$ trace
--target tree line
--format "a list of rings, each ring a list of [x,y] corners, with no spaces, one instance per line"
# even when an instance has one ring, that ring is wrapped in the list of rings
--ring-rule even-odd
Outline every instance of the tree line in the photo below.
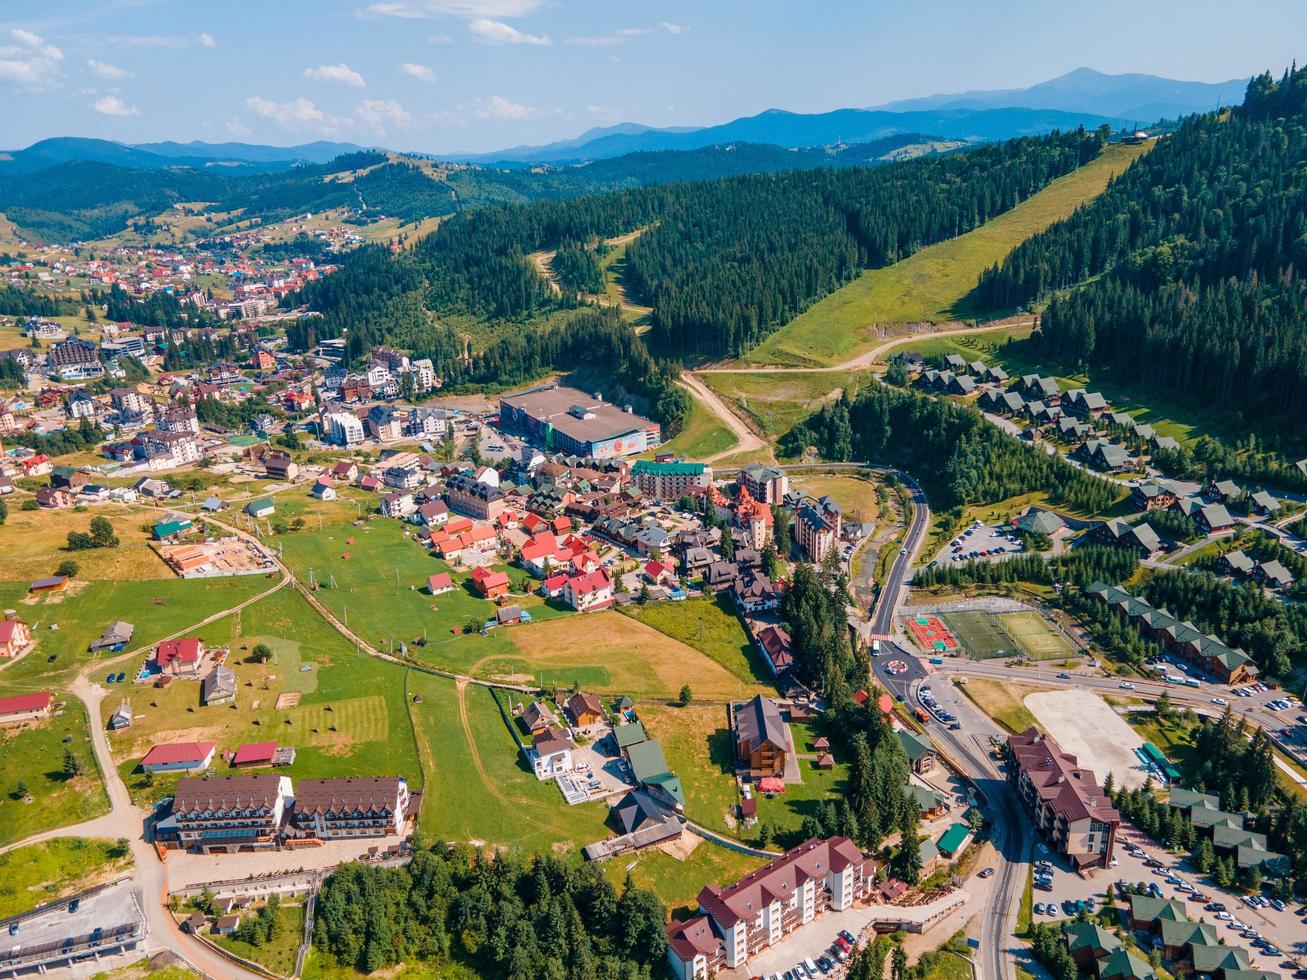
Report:
[[[963,233],[1011,207],[1099,153],[1105,137],[1078,131],[990,144],[962,153],[934,156],[873,168],[824,169],[736,176],[717,180],[661,185],[517,205],[489,206],[455,215],[404,253],[383,256],[394,269],[382,269],[380,250],[357,249],[334,275],[307,286],[292,302],[307,302],[330,320],[360,322],[359,307],[374,315],[401,306],[405,319],[429,327],[433,317],[467,315],[502,325],[567,308],[576,302],[571,290],[556,295],[531,261],[532,253],[559,249],[567,275],[574,262],[586,262],[583,279],[593,282],[593,268],[579,254],[579,246],[640,228],[649,229],[626,248],[625,286],[636,300],[653,306],[651,344],[671,354],[736,354],[747,349],[772,329],[866,268],[887,265],[929,244]]]
[[[1053,295],[1035,340],[1038,347],[1068,364],[1093,364],[1110,368],[1118,380],[1148,384],[1228,404],[1232,413],[1295,441],[1301,437],[1290,425],[1307,411],[1307,289],[1299,273],[1307,259],[1307,112],[1307,69],[1295,69],[1276,82],[1268,73],[1251,81],[1242,107],[1189,118],[1120,176],[1094,202],[1021,245],[981,277],[975,297],[990,308],[1006,308]]]
[[[1139,564],[1138,555],[1131,549],[1091,544],[1047,559],[1037,554],[1025,554],[1001,561],[972,560],[964,563],[939,564],[919,570],[913,577],[913,585],[925,587],[938,585],[949,586],[1027,582],[1041,584],[1068,583],[1082,589],[1096,581],[1119,585],[1133,575]]]
[[[1052,500],[1084,512],[1098,512],[1120,497],[1119,487],[1006,434],[985,420],[974,408],[875,383],[854,394],[849,391],[788,432],[781,442],[782,453],[797,456],[814,447],[823,459],[839,461],[862,460],[883,462],[913,473],[941,511],[978,503],[991,503],[1034,491],[1048,491]]]
[[[479,976],[517,980],[648,980],[665,960],[667,910],[652,892],[633,887],[629,879],[619,892],[596,863],[578,865],[549,854],[525,856],[513,851],[488,857],[483,851],[437,843],[416,847],[411,863],[396,868],[346,864],[326,878],[316,906],[314,944],[342,966],[368,974],[412,959],[434,964],[455,960],[471,964]]]

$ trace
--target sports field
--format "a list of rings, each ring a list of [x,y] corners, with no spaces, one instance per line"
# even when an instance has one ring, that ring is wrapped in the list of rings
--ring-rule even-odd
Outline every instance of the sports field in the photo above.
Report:
[[[1021,655],[1033,660],[1050,660],[1074,657],[1078,653],[1072,646],[1040,613],[1033,611],[994,613],[979,611],[964,611],[945,614],[944,620],[970,655],[976,659],[988,659]]]
[[[909,617],[906,623],[908,629],[919,648],[930,652],[951,653],[958,649],[958,641],[941,619],[933,615]]]
[[[1038,613],[1032,611],[1001,614],[1002,628],[1031,660],[1059,659],[1077,656],[1077,652],[1070,642]]]
[[[944,618],[965,649],[976,659],[987,659],[1012,656],[1018,652],[1013,638],[1006,633],[995,615],[981,611],[949,612]]]

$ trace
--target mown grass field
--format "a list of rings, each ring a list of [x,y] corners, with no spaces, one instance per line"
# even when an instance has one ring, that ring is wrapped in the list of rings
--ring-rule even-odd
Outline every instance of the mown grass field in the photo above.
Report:
[[[959,687],[979,708],[1010,732],[1015,733],[1023,731],[1036,724],[1035,717],[1024,704],[1025,696],[1050,689],[1041,686],[1020,684],[979,678],[968,678],[966,684]]]
[[[853,476],[820,474],[800,472],[791,476],[791,487],[808,493],[815,497],[830,496],[840,507],[846,521],[876,522],[880,516],[881,510],[878,492],[878,483]]]
[[[112,878],[131,865],[130,852],[124,848],[120,851],[114,841],[73,837],[63,837],[25,846],[0,855],[0,918],[21,914],[39,906],[79,892]]]
[[[661,742],[670,769],[680,777],[686,796],[686,813],[689,818],[713,831],[734,836],[738,833],[734,811],[739,799],[733,774],[734,750],[725,705],[692,705],[685,707],[657,705],[640,705],[638,711],[647,732]]]
[[[36,833],[89,820],[108,811],[108,802],[89,737],[87,714],[81,702],[65,691],[54,691],[55,702],[65,704],[62,713],[34,726],[0,731],[0,845],[22,840]],[[82,774],[69,778],[64,773],[65,753],[71,750],[82,763]]]
[[[455,842],[474,841],[493,846],[517,846],[532,850],[578,851],[582,845],[609,835],[603,824],[608,808],[599,802],[568,806],[554,783],[537,781],[523,759],[489,691],[476,685],[465,686],[444,678],[415,673],[409,679],[409,691],[422,699],[411,704],[422,766],[426,774],[423,805],[419,820],[420,830],[434,838]]]
[[[971,656],[977,659],[988,659],[1005,656],[1013,656],[1020,652],[1012,638],[1003,630],[995,616],[983,611],[946,613],[942,618]]]
[[[1055,181],[1018,206],[964,235],[927,247],[889,267],[863,272],[857,279],[818,302],[760,343],[745,359],[761,365],[813,366],[837,364],[875,343],[877,325],[905,322],[944,321],[981,315],[966,299],[982,271],[1005,257],[1016,245],[1050,226],[1102,192],[1110,179],[1145,152],[1149,146],[1117,146],[1108,147],[1096,160]]]
[[[1077,652],[1066,639],[1049,624],[1039,612],[1008,612],[1000,616],[1000,622],[1005,633],[1011,636],[1027,657],[1036,660],[1054,660],[1075,657]]]
[[[634,605],[622,608],[625,614],[699,651],[742,681],[767,685],[772,682],[772,674],[763,657],[753,645],[724,593],[714,596],[674,603],[653,603],[643,606]]]
[[[807,372],[717,373],[709,372],[698,375],[725,403],[757,433],[773,441],[777,440],[829,401],[837,399],[846,387],[870,383],[870,378],[859,372]]]
[[[636,887],[648,888],[656,892],[673,914],[692,912],[697,906],[697,896],[705,884],[729,885],[765,863],[762,859],[734,852],[702,840],[683,860],[654,848],[641,852],[624,861],[621,857],[605,862],[604,871],[620,890],[628,873]]]
[[[148,777],[136,770],[140,759],[155,742],[212,740],[224,751],[248,742],[273,741],[297,748],[296,762],[283,771],[295,778],[402,774],[416,789],[423,779],[405,693],[407,668],[359,654],[293,591],[285,588],[235,616],[221,620],[198,632],[211,645],[230,644],[229,666],[235,671],[238,685],[235,705],[202,706],[197,681],[178,679],[165,689],[126,683],[120,697],[106,698],[102,705],[105,721],[125,697],[134,714],[132,727],[109,735],[117,766],[134,798],[148,803],[168,794],[177,777]],[[260,642],[274,649],[274,659],[265,665],[252,662],[251,652]],[[276,698],[284,691],[299,691],[300,705],[278,711]],[[225,771],[227,764],[215,758],[214,770]]]

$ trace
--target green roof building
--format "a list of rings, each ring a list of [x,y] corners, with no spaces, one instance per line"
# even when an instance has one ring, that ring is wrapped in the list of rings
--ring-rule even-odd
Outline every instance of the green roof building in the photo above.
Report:
[[[959,823],[951,826],[940,838],[938,842],[939,851],[947,857],[952,858],[960,854],[972,837],[972,830],[968,825]]]
[[[1156,980],[1156,975],[1149,964],[1124,948],[1120,948],[1099,962],[1098,967],[1099,980],[1149,980]]]

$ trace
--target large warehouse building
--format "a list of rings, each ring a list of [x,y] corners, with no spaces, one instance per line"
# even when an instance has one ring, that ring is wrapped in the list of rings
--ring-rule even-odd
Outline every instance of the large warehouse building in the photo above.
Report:
[[[658,423],[604,401],[601,394],[590,394],[571,387],[550,386],[500,398],[500,423],[505,427],[522,433],[530,440],[552,451],[598,459],[617,458],[640,454],[661,443],[661,431]]]

